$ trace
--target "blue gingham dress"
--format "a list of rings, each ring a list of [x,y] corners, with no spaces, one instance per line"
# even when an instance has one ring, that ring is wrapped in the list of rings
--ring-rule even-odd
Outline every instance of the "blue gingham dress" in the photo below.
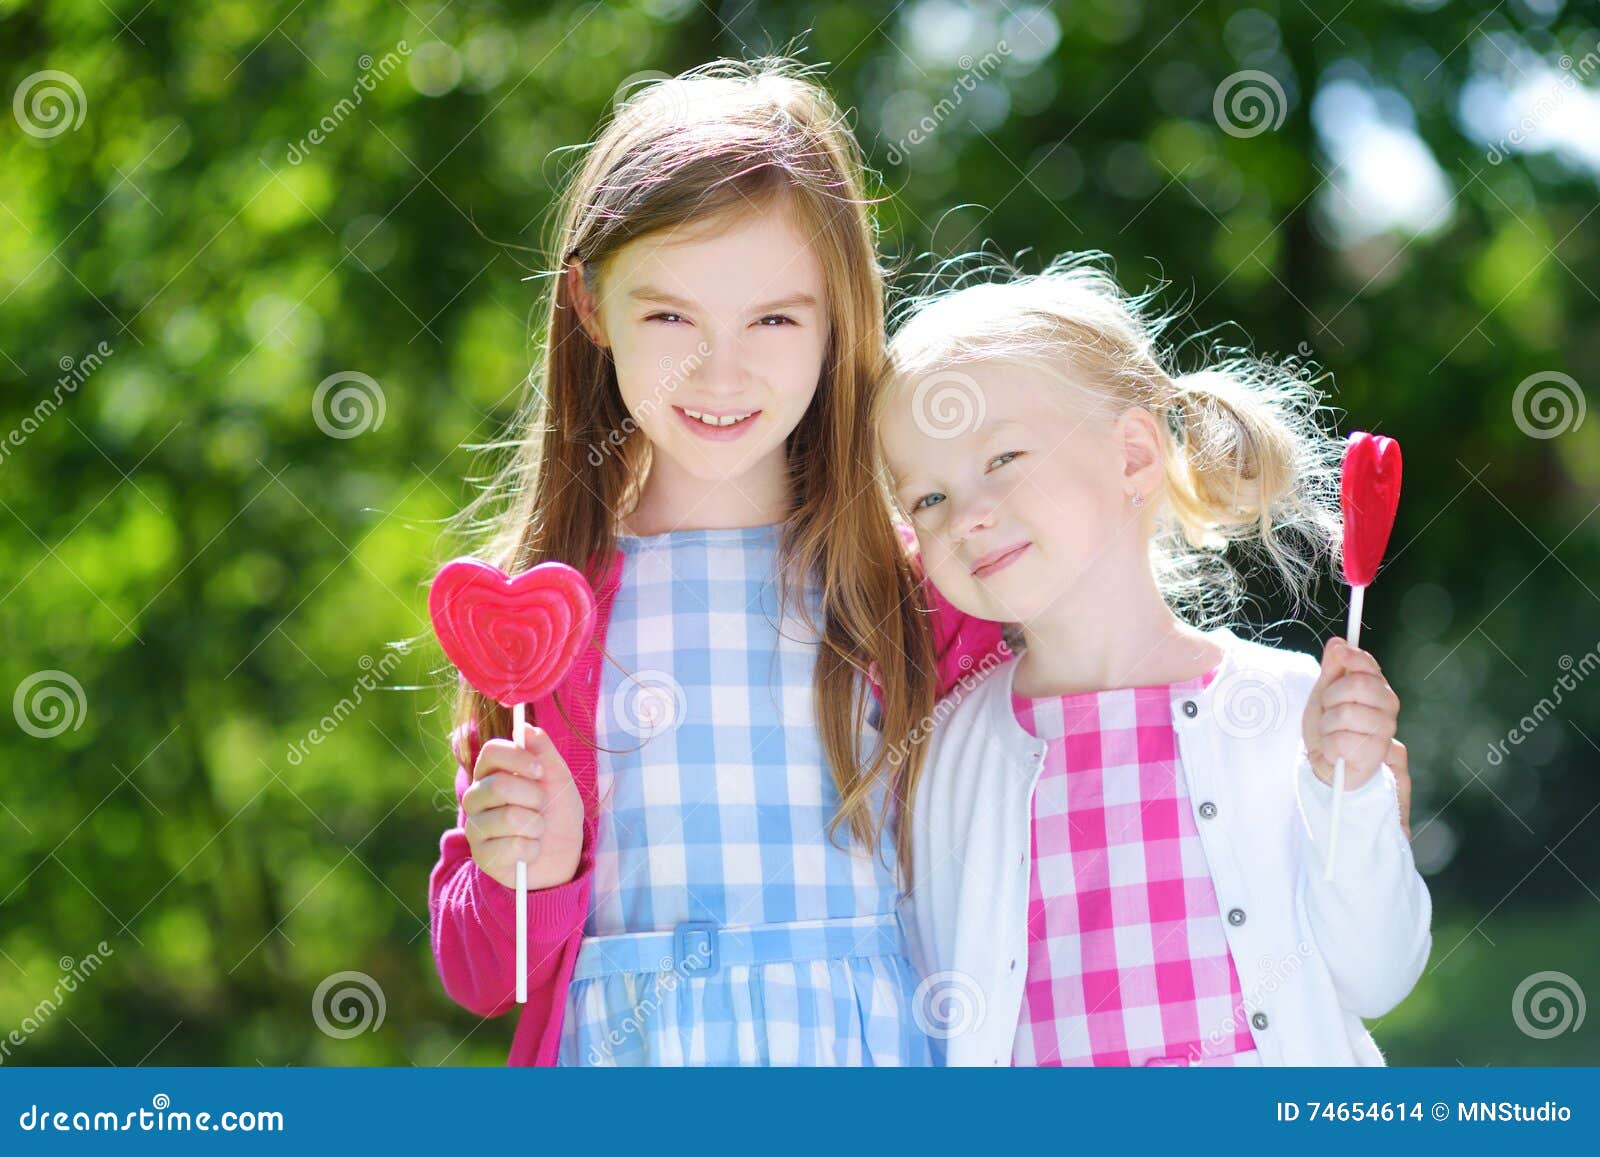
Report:
[[[625,564],[610,619],[597,713],[599,813],[592,898],[577,972],[568,992],[558,1064],[566,1065],[924,1065],[930,1063],[927,1040],[911,1010],[917,982],[897,926],[893,837],[887,826],[877,855],[869,855],[842,826],[832,843],[827,829],[840,804],[816,725],[812,683],[818,638],[793,611],[781,619],[777,571],[780,525],[618,537]],[[690,921],[751,935],[765,944],[764,962],[723,964],[706,976],[675,968],[671,933]],[[625,970],[586,976],[586,966],[601,957],[630,960]],[[814,623],[822,622],[815,584],[806,594]],[[650,949],[630,955],[616,946],[643,940]],[[827,941],[832,952],[797,951]]]

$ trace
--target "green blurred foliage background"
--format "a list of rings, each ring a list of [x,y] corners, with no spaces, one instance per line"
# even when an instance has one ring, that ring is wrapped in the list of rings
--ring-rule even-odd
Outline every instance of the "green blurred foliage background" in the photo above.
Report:
[[[1561,0],[1265,3],[875,4],[749,0],[576,4],[64,0],[0,6],[0,61],[12,108],[0,136],[0,680],[14,707],[0,731],[0,1033],[23,1030],[5,1064],[500,1064],[514,1022],[479,1022],[442,995],[427,943],[426,876],[454,809],[440,656],[388,645],[426,632],[424,583],[445,555],[439,525],[471,496],[472,444],[500,435],[535,356],[543,223],[562,176],[629,78],[795,44],[848,108],[882,184],[882,245],[904,289],[935,260],[986,245],[1030,268],[1063,249],[1105,249],[1131,287],[1170,281],[1166,302],[1192,307],[1177,333],[1309,356],[1330,370],[1348,423],[1401,439],[1408,479],[1388,569],[1368,600],[1367,637],[1401,694],[1416,786],[1416,850],[1436,898],[1435,957],[1415,995],[1374,1029],[1393,1063],[1595,1063],[1600,1052],[1592,1019],[1548,1037],[1519,1029],[1513,994],[1534,973],[1565,973],[1568,998],[1600,993],[1599,709],[1587,684],[1536,717],[1525,741],[1490,752],[1600,645],[1600,419],[1583,420],[1599,348],[1597,12]],[[347,1038],[318,1029],[313,994],[340,971],[365,972],[383,992],[384,1022]],[[367,374],[366,402],[332,437],[319,384],[339,373]],[[1330,584],[1296,644],[1341,629],[1342,597]],[[1228,85],[1254,83],[1269,124],[1251,127]],[[63,994],[59,982],[105,941],[99,969]],[[66,94],[53,117],[39,86]]]

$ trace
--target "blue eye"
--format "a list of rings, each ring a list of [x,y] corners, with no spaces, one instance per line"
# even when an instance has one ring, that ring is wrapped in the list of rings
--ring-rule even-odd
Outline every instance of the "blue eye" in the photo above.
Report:
[[[945,497],[942,493],[934,492],[919,498],[911,507],[913,513],[930,508],[932,505],[936,505],[938,501],[943,501]]]
[[[993,469],[997,468],[996,464],[1003,465],[1007,464],[1015,458],[1021,455],[1022,451],[1009,451],[996,456],[989,461],[989,468]]]

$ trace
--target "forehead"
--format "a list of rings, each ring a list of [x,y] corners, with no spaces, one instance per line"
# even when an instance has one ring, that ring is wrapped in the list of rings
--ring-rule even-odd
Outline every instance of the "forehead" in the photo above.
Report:
[[[880,415],[879,434],[891,466],[918,458],[947,455],[986,442],[999,435],[1027,431],[1043,419],[1052,419],[1065,413],[1066,393],[1043,367],[1029,362],[998,359],[943,367],[922,375],[898,378]]]
[[[824,288],[824,269],[814,246],[790,210],[779,200],[748,212],[668,228],[628,243],[609,261],[607,271],[614,290],[627,291],[643,286],[702,304],[744,304],[803,292],[820,298]]]

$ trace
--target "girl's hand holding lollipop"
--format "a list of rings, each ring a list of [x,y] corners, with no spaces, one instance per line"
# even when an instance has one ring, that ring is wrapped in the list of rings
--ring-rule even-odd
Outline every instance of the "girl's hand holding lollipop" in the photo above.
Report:
[[[544,562],[513,578],[487,563],[465,557],[444,565],[430,587],[429,608],[435,631],[447,656],[476,690],[513,710],[513,740],[487,740],[474,765],[473,784],[463,795],[467,837],[477,866],[503,885],[516,887],[516,1000],[527,1003],[527,889],[556,886],[573,878],[581,853],[583,806],[569,769],[544,732],[525,723],[526,703],[546,697],[561,684],[582,647],[591,641],[595,611],[593,593],[578,571],[562,563]]]
[[[1320,778],[1324,778],[1327,759],[1333,758],[1333,802],[1324,879],[1334,879],[1344,791],[1363,785],[1381,767],[1395,733],[1399,702],[1372,656],[1359,648],[1365,589],[1375,580],[1391,533],[1400,497],[1402,462],[1399,444],[1392,439],[1358,431],[1349,436],[1342,464],[1341,502],[1344,521],[1343,572],[1351,590],[1346,641],[1330,640],[1325,649],[1322,673],[1305,711],[1303,727],[1308,756]],[[1354,783],[1350,783],[1350,768],[1355,768]]]

